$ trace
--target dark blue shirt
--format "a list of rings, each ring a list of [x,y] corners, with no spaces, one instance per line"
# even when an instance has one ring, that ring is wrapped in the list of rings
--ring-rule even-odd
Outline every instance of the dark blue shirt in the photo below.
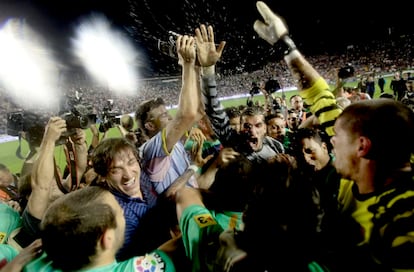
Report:
[[[141,185],[141,190],[143,195],[143,199],[134,197],[130,197],[122,193],[112,190],[111,191],[122,208],[124,212],[125,222],[126,220],[124,244],[118,252],[117,255],[117,259],[124,259],[124,255],[127,249],[131,247],[133,243],[133,239],[138,229],[143,218],[155,205],[157,201],[157,194],[149,187]]]

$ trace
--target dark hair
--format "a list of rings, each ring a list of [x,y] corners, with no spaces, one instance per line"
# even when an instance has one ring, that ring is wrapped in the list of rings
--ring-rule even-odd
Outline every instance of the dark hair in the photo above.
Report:
[[[81,269],[93,262],[93,258],[97,253],[97,243],[107,229],[115,229],[117,226],[116,215],[112,207],[105,203],[105,195],[111,192],[97,186],[89,186],[72,192],[59,198],[50,205],[43,218],[41,224],[41,236],[44,250],[51,261],[53,267],[65,271],[73,271]]]
[[[147,130],[145,128],[145,123],[148,121],[149,117],[149,112],[153,109],[165,104],[164,100],[162,98],[158,97],[158,98],[147,100],[141,103],[138,107],[135,113],[135,119],[139,128],[142,128],[147,134]]]
[[[208,206],[216,210],[222,210],[243,211],[248,200],[248,197],[252,189],[254,179],[250,176],[254,167],[254,163],[246,158],[247,157],[241,154],[235,159],[224,167],[222,167],[216,172],[214,183],[210,186],[209,190],[211,198],[205,200]]]
[[[131,150],[138,161],[139,161],[138,153],[136,147],[131,141],[124,137],[120,137],[116,138],[108,138],[101,141],[95,148],[91,159],[93,167],[96,173],[104,177],[109,173],[110,166],[113,161],[115,156],[121,151]]]
[[[265,115],[265,111],[263,107],[255,105],[251,106],[249,106],[244,109],[241,113],[241,116],[251,116],[262,115],[263,117],[263,121],[265,121],[264,119]]]
[[[329,135],[324,131],[320,129],[314,128],[298,128],[292,135],[292,139],[293,139],[292,143],[295,149],[299,152],[302,148],[302,140],[305,139],[313,139],[320,144],[324,142],[327,146],[328,152],[332,152],[332,144],[331,144]]]
[[[298,97],[302,98],[303,97],[297,94],[295,94],[293,95],[289,98],[289,102],[291,102],[293,98]]]
[[[286,119],[283,117],[283,113],[279,111],[273,113],[271,113],[265,116],[265,121],[267,125],[269,121],[275,118],[284,119],[282,120]]]
[[[44,123],[40,123],[42,124],[36,123],[26,130],[24,139],[25,138],[29,145],[29,146],[34,147],[39,147],[41,144],[45,131],[45,126],[48,124]]]
[[[309,241],[315,234],[315,222],[314,209],[317,204],[313,203],[311,191],[306,189],[306,183],[294,156],[280,153],[265,162],[256,165],[251,177],[254,177],[255,184],[246,207],[243,213],[244,230],[236,235],[236,241],[241,248],[247,252],[248,263],[257,269],[253,271],[306,271],[308,249]],[[273,250],[263,250],[272,244]],[[274,253],[279,252],[276,260]],[[272,223],[268,223],[271,218]]]
[[[238,107],[234,106],[230,106],[225,108],[225,111],[230,119],[237,117],[240,117],[241,115],[241,111]]]
[[[287,114],[295,113],[297,112],[293,109],[288,109],[287,112]]]

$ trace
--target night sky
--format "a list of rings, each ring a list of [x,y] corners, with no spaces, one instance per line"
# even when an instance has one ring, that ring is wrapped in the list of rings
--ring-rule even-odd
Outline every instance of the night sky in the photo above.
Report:
[[[167,41],[169,29],[182,34],[193,34],[195,28],[201,23],[211,24],[215,27],[216,41],[226,40],[227,44],[220,65],[224,69],[249,71],[259,68],[272,58],[272,48],[253,31],[253,21],[261,18],[255,7],[256,1],[249,0],[114,0],[0,0],[0,23],[11,17],[23,18],[45,36],[52,46],[60,53],[63,60],[70,62],[65,54],[65,49],[74,24],[83,17],[96,13],[104,14],[110,21],[133,39],[139,51],[143,52],[142,69],[144,76],[181,74],[175,59],[159,52],[157,46],[158,40]],[[374,39],[386,39],[389,32],[396,35],[412,33],[410,8],[392,3],[385,6],[376,1],[316,1],[273,1],[266,1],[270,7],[286,19],[290,32],[298,46],[304,53],[315,54],[337,49],[343,49],[349,44],[365,42]]]

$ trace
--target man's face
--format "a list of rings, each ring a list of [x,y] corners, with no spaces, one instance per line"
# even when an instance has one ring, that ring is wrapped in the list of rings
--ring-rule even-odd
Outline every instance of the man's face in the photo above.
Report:
[[[299,119],[297,113],[293,112],[294,113],[290,113],[288,114],[287,123],[289,128],[293,130],[297,129],[297,128],[299,125]]]
[[[284,119],[280,118],[276,117],[278,118],[273,118],[268,121],[267,128],[267,135],[271,137],[279,140],[283,140],[284,135],[285,137],[286,132],[285,127],[286,129],[286,123]]]
[[[309,165],[313,166],[315,171],[319,171],[320,170],[327,165],[330,159],[330,158],[327,147],[325,143],[319,143],[312,138],[304,138],[302,141],[302,150],[305,160]]]
[[[347,130],[345,126],[346,121],[339,117],[336,121],[334,126],[335,134],[331,139],[331,142],[333,146],[333,152],[335,157],[334,164],[336,169],[339,174],[343,175],[344,178],[351,179],[356,167],[355,168],[356,163],[358,147],[359,147],[357,140],[358,136]]]
[[[408,91],[410,92],[414,92],[414,82],[413,80],[410,80],[406,81],[406,86]]]
[[[149,120],[154,126],[157,133],[159,131],[166,127],[169,121],[173,119],[164,105],[162,105],[158,107],[151,110],[149,114]]]
[[[230,121],[230,127],[237,131],[238,133],[240,130],[240,117],[232,117],[234,118],[230,118],[229,123]]]
[[[248,134],[249,142],[250,147],[255,151],[257,151],[261,149],[262,148],[263,140],[266,135],[266,125],[264,121],[264,116],[262,115],[256,115],[252,116],[243,116],[242,119],[241,132],[246,133]]]
[[[297,96],[296,96],[289,102],[291,103],[291,107],[297,111],[299,111],[303,110],[303,101],[301,97]]]
[[[114,189],[131,197],[142,197],[140,187],[140,177],[141,169],[139,164],[132,150],[121,150],[117,155],[115,155],[110,167],[108,174],[105,178],[109,186]]]

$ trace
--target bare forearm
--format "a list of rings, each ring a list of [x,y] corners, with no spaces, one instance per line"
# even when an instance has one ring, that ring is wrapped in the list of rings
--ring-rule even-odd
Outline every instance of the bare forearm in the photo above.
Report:
[[[166,197],[171,199],[175,199],[175,196],[177,192],[178,191],[186,185],[188,181],[195,173],[194,169],[188,168],[185,172],[172,183],[167,190],[165,194]]]
[[[199,186],[199,188],[204,189],[209,189],[214,182],[216,173],[217,173],[218,169],[217,163],[215,162],[210,165],[210,166],[202,175],[197,178],[197,182]]]
[[[77,168],[77,176],[79,182],[87,167],[87,154],[88,156],[87,145],[85,141],[84,144],[78,145],[80,144],[75,144]]]
[[[182,70],[183,68],[182,81],[183,83],[179,98],[179,102],[177,114],[181,114],[183,117],[192,118],[196,115],[200,104],[199,97],[197,93],[199,89],[198,84],[198,70],[199,68],[189,64],[184,64]]]
[[[34,162],[31,174],[31,183],[32,189],[27,205],[28,210],[30,214],[36,218],[41,219],[47,207],[49,200],[49,193],[52,186],[52,182],[54,182],[55,165],[54,160],[54,152],[55,144],[51,142],[44,142],[41,146],[38,153],[39,157]]]
[[[96,134],[94,133],[91,140],[91,145],[94,149],[99,143],[100,137],[99,138],[99,134],[97,131]]]
[[[54,156],[55,143],[48,141],[44,141],[41,146],[38,153],[38,158],[34,161],[32,170],[31,179],[32,189],[49,190],[51,180],[53,180],[54,176],[54,171],[55,167]]]
[[[198,91],[197,86],[197,74],[194,66],[190,64],[184,64],[183,67],[183,85],[180,93],[178,109],[175,116],[172,121],[167,124],[166,129],[166,147],[168,151],[171,151],[174,146],[191,128],[197,120],[199,103],[196,93]]]

